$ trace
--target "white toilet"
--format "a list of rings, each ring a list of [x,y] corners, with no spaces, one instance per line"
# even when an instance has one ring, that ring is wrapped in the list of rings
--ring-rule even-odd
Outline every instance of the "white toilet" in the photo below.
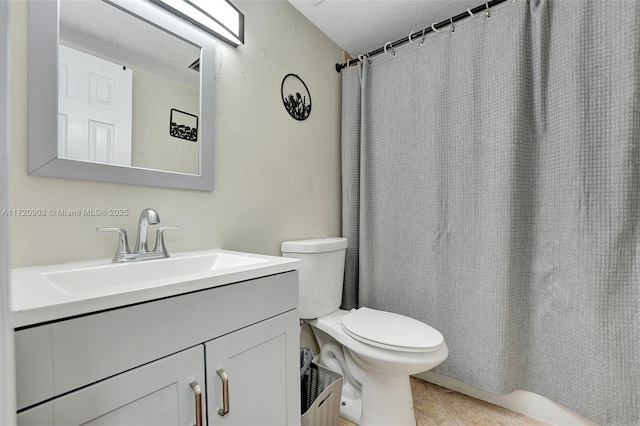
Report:
[[[281,249],[283,256],[303,259],[303,264],[299,271],[299,308],[301,317],[311,325],[320,347],[320,363],[344,376],[340,415],[360,425],[416,426],[409,375],[426,371],[442,363],[448,357],[448,348],[441,333],[428,325],[414,319],[392,313],[365,308],[350,311],[340,310],[346,249],[348,244],[346,238],[326,238],[283,242]]]

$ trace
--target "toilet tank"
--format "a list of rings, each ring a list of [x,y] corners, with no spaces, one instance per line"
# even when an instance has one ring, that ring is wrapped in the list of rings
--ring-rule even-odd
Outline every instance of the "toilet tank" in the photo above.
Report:
[[[288,257],[302,259],[303,263],[299,271],[299,311],[302,319],[312,319],[320,317],[339,309],[342,298],[343,281],[346,249],[348,245],[347,238],[322,238],[283,242],[281,247],[282,255]]]

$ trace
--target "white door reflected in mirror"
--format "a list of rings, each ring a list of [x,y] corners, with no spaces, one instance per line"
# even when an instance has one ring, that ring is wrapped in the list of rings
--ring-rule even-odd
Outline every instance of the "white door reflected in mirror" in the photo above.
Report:
[[[131,166],[132,104],[132,89],[133,73],[131,69],[63,45],[59,45],[59,69],[58,138],[59,158]]]

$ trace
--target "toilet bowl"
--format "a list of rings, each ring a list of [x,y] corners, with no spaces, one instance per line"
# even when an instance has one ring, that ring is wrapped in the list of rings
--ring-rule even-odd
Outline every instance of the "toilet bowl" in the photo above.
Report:
[[[415,425],[415,421],[409,375],[429,370],[444,361],[448,355],[448,349],[441,334],[428,325],[404,316],[365,308],[352,311],[337,310],[323,317],[308,321],[314,331],[321,350],[320,363],[345,375],[341,415],[351,421],[361,425]],[[395,328],[396,334],[388,333]],[[411,333],[421,329],[422,333]]]
[[[344,378],[340,415],[353,422],[365,426],[375,425],[416,426],[409,376],[429,370],[444,361],[448,355],[448,349],[443,337],[438,331],[426,324],[405,316],[364,307],[348,311],[339,309],[342,292],[342,281],[347,240],[342,237],[284,242],[282,246],[283,256],[300,258],[304,261],[300,271],[300,317],[310,324],[320,347],[320,364],[342,374]]]

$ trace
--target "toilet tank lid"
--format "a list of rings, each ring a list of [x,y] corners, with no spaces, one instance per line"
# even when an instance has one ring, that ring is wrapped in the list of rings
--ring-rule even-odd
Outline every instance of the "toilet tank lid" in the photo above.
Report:
[[[345,249],[348,247],[348,242],[346,238],[338,237],[332,237],[328,238],[324,238],[289,241],[283,242],[281,246],[281,251],[284,253],[317,253],[335,251]]]

